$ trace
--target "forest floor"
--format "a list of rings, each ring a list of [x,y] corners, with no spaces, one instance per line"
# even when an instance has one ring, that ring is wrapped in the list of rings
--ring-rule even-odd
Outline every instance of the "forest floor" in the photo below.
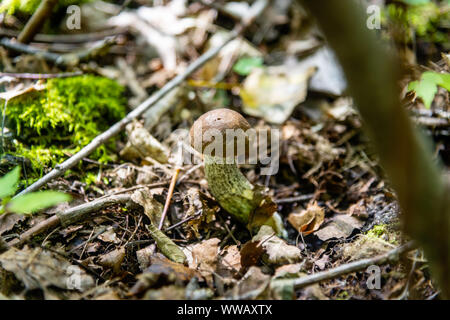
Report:
[[[138,118],[134,119],[97,154],[87,155],[63,175],[46,183],[45,188],[70,194],[72,201],[29,215],[10,213],[0,215],[0,235],[7,244],[0,252],[0,299],[399,299],[437,299],[440,295],[430,276],[427,260],[401,231],[401,213],[396,198],[364,133],[364,125],[351,98],[346,95],[346,82],[338,63],[311,18],[295,1],[274,1],[240,34],[198,70],[191,73]],[[58,34],[37,34],[32,42],[18,49],[3,41],[0,50],[2,99],[39,95],[48,82],[94,75],[111,79],[124,86],[122,97],[117,97],[110,87],[97,86],[107,104],[115,98],[129,112],[165,88],[174,76],[182,74],[208,50],[222,44],[249,11],[247,2],[176,1],[152,8],[133,0],[126,9],[117,4],[95,1],[81,5],[81,30],[68,30],[64,14],[59,21]],[[181,142],[195,120],[204,113],[215,108],[228,108],[240,112],[255,130],[270,129],[280,132],[278,170],[273,175],[262,175],[263,164],[243,165],[239,168],[253,185],[262,185],[275,204],[288,235],[283,238],[265,226],[255,234],[229,216],[211,194],[201,160],[191,164],[181,162],[177,147],[190,148]],[[86,102],[82,125],[69,129],[47,122],[40,133],[24,123],[22,134],[15,125],[27,116],[20,111],[12,121],[3,121],[1,175],[18,165],[22,168],[21,189],[39,180],[59,162],[76,154],[88,141],[76,148],[76,142],[64,143],[46,138],[67,131],[71,137],[88,131],[89,122],[106,121],[98,133],[105,131],[125,114],[109,119],[108,112]],[[450,125],[449,92],[439,86],[430,106],[406,88],[425,71],[449,74],[450,70],[449,44],[417,36],[415,45],[397,43],[405,72],[402,101],[416,127],[434,141],[434,154],[448,169],[450,165]],[[17,36],[24,23],[15,15],[3,15],[0,30],[5,40]],[[89,50],[89,56],[63,65],[55,63],[54,58],[28,52],[31,47],[59,56]],[[85,93],[64,88],[57,93],[72,103]],[[181,264],[163,247],[174,245],[181,250],[185,258]],[[33,158],[21,155],[23,147],[31,150],[33,145],[44,149]],[[161,235],[151,231],[167,210]],[[393,37],[395,26],[382,26],[381,35]],[[44,157],[44,152],[61,151],[56,156]],[[337,266],[345,271],[334,275]],[[307,278],[324,274],[322,279]],[[44,116],[52,117],[48,108]]]

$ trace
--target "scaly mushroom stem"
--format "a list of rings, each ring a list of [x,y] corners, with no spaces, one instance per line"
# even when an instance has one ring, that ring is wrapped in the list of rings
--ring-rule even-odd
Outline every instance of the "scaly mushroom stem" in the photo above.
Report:
[[[275,212],[265,220],[255,216],[257,210],[263,206],[267,198],[260,190],[251,184],[238,168],[235,162],[230,163],[226,163],[225,159],[206,155],[204,156],[205,166],[205,175],[211,192],[223,209],[224,209],[235,219],[248,227],[250,231],[254,228],[263,224],[271,226],[278,235],[286,236],[286,232],[283,226],[280,216]]]

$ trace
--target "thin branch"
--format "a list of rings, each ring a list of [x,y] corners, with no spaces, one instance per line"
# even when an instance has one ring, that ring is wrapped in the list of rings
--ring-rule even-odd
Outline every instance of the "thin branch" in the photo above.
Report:
[[[54,43],[67,43],[76,44],[89,42],[98,41],[110,36],[115,36],[127,33],[127,28],[121,27],[116,27],[118,28],[104,30],[96,32],[91,33],[77,34],[59,34],[55,35],[47,34],[36,34],[34,37],[33,42]],[[12,38],[18,36],[19,34],[17,31],[3,28],[0,28],[0,36],[4,36]]]
[[[17,40],[21,43],[29,43],[41,28],[46,20],[51,14],[53,9],[59,1],[57,0],[43,0],[30,19],[27,23],[22,31],[19,35]]]
[[[89,60],[93,57],[101,54],[117,43],[117,37],[107,37],[97,42],[92,46],[86,49],[74,53],[58,54],[39,49],[32,46],[10,40],[11,39],[3,38],[0,41],[0,45],[8,49],[23,53],[39,56],[46,60],[59,66],[71,67],[72,68],[79,64],[80,62]]]
[[[295,289],[299,289],[322,281],[333,279],[340,276],[350,273],[363,270],[372,265],[379,265],[398,261],[400,256],[416,248],[415,242],[411,241],[386,253],[372,258],[364,259],[343,265],[337,267],[332,269],[320,272],[307,276],[299,278],[294,280],[293,283]]]
[[[79,76],[83,74],[83,72],[79,71],[75,71],[77,72],[69,72],[57,73],[49,74],[27,73],[8,73],[0,72],[0,77],[11,77],[21,79],[31,79],[38,80],[42,79],[61,78],[65,78],[70,77]]]
[[[52,229],[60,225],[65,226],[78,222],[86,218],[91,213],[96,212],[112,205],[127,203],[131,198],[130,193],[125,195],[117,195],[95,200],[69,209],[63,212],[58,213],[34,226],[30,229],[23,233],[20,237],[9,242],[8,245],[19,245],[33,237],[49,229]]]
[[[252,16],[246,18],[242,24],[236,26],[230,33],[229,37],[219,46],[209,50],[188,66],[186,70],[171,80],[162,88],[132,111],[124,118],[115,124],[106,131],[96,137],[76,154],[62,163],[58,165],[46,175],[18,194],[20,195],[35,191],[53,179],[59,177],[66,171],[74,166],[81,160],[89,155],[95,150],[109,139],[123,130],[125,126],[140,116],[172,90],[183,82],[189,76],[214,57],[230,42],[238,37],[253,20],[257,16],[266,8],[268,2],[265,0],[260,0],[253,5],[257,8],[252,11]],[[171,107],[166,104],[157,107],[166,111]],[[151,111],[160,115],[162,111],[152,107]]]

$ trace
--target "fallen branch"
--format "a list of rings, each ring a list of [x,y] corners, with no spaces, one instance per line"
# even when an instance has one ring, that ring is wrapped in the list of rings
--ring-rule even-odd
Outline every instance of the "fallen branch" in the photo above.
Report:
[[[172,90],[183,82],[190,75],[218,54],[223,47],[233,40],[237,38],[254,19],[257,16],[267,7],[267,0],[259,0],[252,6],[251,15],[233,29],[227,39],[219,46],[209,50],[188,66],[186,70],[171,80],[162,88],[132,111],[124,118],[115,124],[106,131],[94,138],[92,141],[73,156],[57,166],[51,171],[43,177],[21,192],[16,196],[25,194],[37,190],[51,180],[60,176],[66,171],[71,168],[84,158],[89,155],[109,139],[120,132],[131,122],[140,116]],[[158,108],[166,110],[171,107],[168,105],[163,105]],[[163,111],[155,108],[150,110],[154,113],[160,113]]]
[[[45,21],[50,15],[53,9],[59,1],[57,0],[43,0],[38,7],[19,35],[17,40],[21,43],[29,43],[41,28]]]
[[[295,289],[299,289],[322,281],[328,280],[350,273],[363,270],[367,268],[372,265],[378,265],[395,262],[399,260],[400,256],[416,248],[415,242],[411,241],[386,253],[372,258],[364,259],[350,263],[342,265],[332,269],[320,272],[293,280],[293,284]]]
[[[132,199],[130,194],[126,194],[124,195],[116,195],[105,198],[95,200],[69,209],[64,212],[58,213],[34,226],[30,229],[23,233],[20,237],[8,242],[8,246],[18,245],[22,244],[31,238],[49,229],[53,229],[59,225],[66,226],[80,221],[86,218],[91,213],[96,212],[112,205],[121,204],[125,204]]]
[[[86,61],[104,52],[117,43],[117,37],[107,37],[97,42],[91,47],[74,53],[58,54],[39,49],[32,46],[17,42],[3,37],[0,41],[0,45],[8,49],[23,53],[39,56],[46,60],[59,66],[61,66],[73,68],[81,62]]]

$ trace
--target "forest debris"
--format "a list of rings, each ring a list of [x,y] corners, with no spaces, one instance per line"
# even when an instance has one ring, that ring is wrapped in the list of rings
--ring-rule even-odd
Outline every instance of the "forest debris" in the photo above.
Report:
[[[130,291],[130,295],[135,295],[156,284],[159,280],[164,281],[167,283],[186,283],[194,277],[202,278],[199,273],[194,270],[185,266],[182,264],[171,261],[161,254],[157,253],[150,257],[149,267],[145,269],[143,273],[137,276],[138,281]]]
[[[335,96],[342,96],[347,86],[346,80],[342,69],[334,53],[330,48],[325,46],[319,49],[311,55],[303,59],[299,62],[299,66],[306,70],[312,67],[317,67],[317,72],[312,75],[309,85],[309,90],[324,93]]]
[[[144,208],[144,212],[145,214],[155,226],[159,224],[161,220],[163,209],[163,205],[158,201],[154,197],[152,193],[149,189],[142,189],[134,191],[131,197],[132,200],[140,205]],[[166,221],[166,225],[168,225],[168,221]]]
[[[263,225],[260,229],[257,235],[253,237],[252,241],[260,241],[266,253],[263,256],[263,260],[267,263],[273,265],[279,265],[298,262],[302,259],[300,249],[295,246],[289,245],[283,240],[278,237],[274,235],[273,229],[269,226]]]
[[[262,57],[262,53],[248,41],[244,39],[235,39],[226,45],[217,56],[206,64],[200,71],[202,81],[210,81],[214,79],[220,71],[222,72],[228,68],[231,60],[233,57],[237,59],[244,56],[251,57]],[[207,48],[212,48],[217,47],[222,44],[229,36],[230,32],[225,30],[219,30],[213,34],[206,45]]]
[[[289,213],[288,220],[293,227],[300,233],[307,235],[319,229],[324,220],[324,210],[322,207],[318,206],[317,202],[313,201],[315,202],[308,204],[307,208],[299,213]]]
[[[112,243],[116,244],[120,243],[120,239],[117,236],[112,226],[109,226],[106,231],[99,235],[98,238],[103,241],[108,243]]]
[[[205,240],[193,246],[192,250],[192,254],[193,260],[190,266],[191,268],[199,270],[200,274],[206,278],[208,282],[212,281],[212,273],[216,271],[218,263],[218,259],[219,247],[220,239],[216,238],[210,238],[212,239]]]
[[[184,264],[186,261],[186,257],[183,251],[168,237],[153,224],[146,225],[146,226],[152,237],[156,242],[158,249],[168,258],[174,262]]]
[[[126,145],[120,152],[120,156],[127,160],[142,159],[149,157],[161,163],[167,163],[168,157],[168,150],[157,140],[138,122],[134,120],[134,122],[126,126],[128,137],[128,141]]]
[[[64,258],[49,251],[39,248],[31,248],[27,246],[20,250],[13,247],[7,251],[0,255],[0,264],[4,269],[13,273],[23,284],[27,290],[31,290],[40,288],[44,290],[49,286],[54,286],[63,289],[71,290],[75,289],[83,291],[94,286],[94,279],[78,266],[72,265]]]
[[[223,277],[233,277],[237,275],[241,269],[241,254],[238,249],[237,245],[232,245],[224,248],[220,254],[217,269],[217,273]]]
[[[360,229],[364,223],[360,220],[350,216],[341,214],[335,216],[326,226],[319,230],[314,233],[317,237],[323,241],[329,240],[333,238],[340,239],[344,239],[348,237],[352,234],[355,229]]]
[[[268,289],[270,282],[271,276],[263,273],[259,267],[252,266],[233,289],[231,290],[230,294],[232,299],[246,300],[253,299],[262,299],[267,298],[268,293]]]
[[[119,248],[114,250],[110,252],[103,255],[99,256],[98,260],[98,264],[104,267],[110,268],[113,270],[114,274],[118,274],[120,272],[121,266],[122,263],[125,257],[125,247],[121,247]]]
[[[197,24],[194,18],[181,18],[185,10],[185,0],[176,0],[170,2],[165,6],[158,6],[150,7],[140,6],[137,10],[131,11],[125,11],[114,17],[109,20],[110,24],[114,26],[125,27],[129,27],[141,33],[149,44],[156,49],[163,62],[165,70],[175,72],[177,65],[177,56],[176,52],[177,42],[176,35],[180,35],[188,29],[193,27]]]
[[[200,230],[208,232],[211,223],[217,220],[215,215],[220,209],[220,207],[198,189],[199,188],[192,188],[188,189],[187,194],[188,209],[186,211],[184,218],[185,219],[192,217],[200,213],[197,218],[194,218],[185,225],[185,229],[189,238],[195,238],[199,239],[201,237]]]
[[[0,216],[0,236],[5,232],[9,231],[14,228],[14,227],[17,223],[25,220],[26,216],[22,214],[10,213],[5,213],[1,215]]]
[[[360,235],[356,240],[351,243],[345,245],[342,249],[343,254],[343,258],[348,261],[353,261],[373,257],[377,255],[384,254],[395,247],[394,245],[378,237],[364,235]]]
[[[155,244],[151,244],[151,245],[137,251],[136,250],[136,255],[141,271],[143,271],[150,266],[150,259],[153,254],[155,254],[156,249],[156,245]]]
[[[244,81],[243,87],[240,92],[243,103],[243,111],[250,115],[264,118],[268,123],[280,124],[287,120],[293,111],[296,105],[304,101],[307,95],[308,81],[315,71],[314,67],[303,69],[294,64],[294,66],[288,63],[281,66],[272,66],[268,67],[254,68]]]

